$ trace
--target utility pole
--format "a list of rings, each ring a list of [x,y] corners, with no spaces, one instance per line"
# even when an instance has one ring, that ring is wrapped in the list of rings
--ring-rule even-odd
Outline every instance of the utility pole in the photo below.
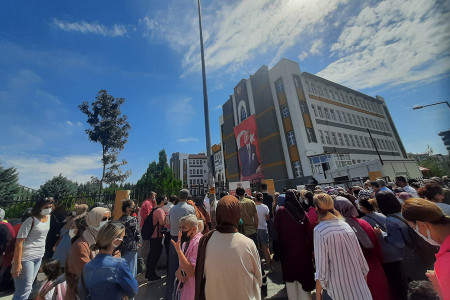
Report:
[[[210,188],[214,186],[214,178],[212,172],[212,168],[214,163],[213,158],[211,154],[211,142],[210,133],[209,112],[209,108],[207,90],[206,72],[205,68],[204,49],[202,31],[201,7],[200,0],[198,0],[199,29],[200,33],[200,42],[201,52],[202,68],[203,90],[204,106],[205,128],[205,133],[208,162],[208,183]],[[209,197],[211,212],[211,220],[212,226],[214,229],[216,224],[215,209],[215,192],[213,193],[209,193]]]
[[[377,146],[373,138],[369,129],[368,127],[367,130],[368,132],[373,145],[379,158],[381,165],[384,165],[384,163],[382,159]]]

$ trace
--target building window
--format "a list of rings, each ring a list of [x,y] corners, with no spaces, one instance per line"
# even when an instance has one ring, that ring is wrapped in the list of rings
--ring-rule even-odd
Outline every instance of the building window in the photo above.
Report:
[[[327,144],[331,144],[329,132],[327,131],[325,131],[325,135],[326,141]]]
[[[313,110],[315,118],[316,117],[318,117],[317,110],[316,111],[316,106],[315,105],[311,105],[311,106]]]
[[[241,120],[240,120],[241,122],[245,120],[247,118],[247,114],[246,110],[244,106],[241,106],[240,109],[240,116]]]
[[[333,109],[330,109],[330,116],[332,120],[336,120],[336,117]]]
[[[349,123],[352,124],[353,124],[352,117],[351,119],[351,114],[349,113],[347,113]]]
[[[346,113],[344,112],[342,112],[342,116],[343,122],[348,123],[346,116]]]
[[[312,128],[306,128],[307,138],[308,138],[308,142],[313,142],[317,143],[317,141],[315,137],[314,132]]]
[[[345,143],[346,146],[350,147],[350,144],[348,139],[348,135],[347,134],[343,134],[344,139]]]
[[[361,126],[363,126],[360,116],[356,116],[357,118],[358,124]]]
[[[203,169],[200,169],[200,174],[203,174]]]
[[[295,145],[296,143],[294,133],[293,131],[289,131],[287,134],[288,144],[291,145]]]
[[[373,147],[368,137],[364,137],[365,139],[365,143],[366,141],[367,148],[373,148]]]
[[[282,112],[283,118],[289,117],[290,116],[288,107],[285,103],[283,106],[282,104]]]
[[[332,139],[332,143],[335,145],[337,145],[336,133],[335,132],[331,132]]]
[[[349,137],[351,144],[352,147],[356,147],[354,139],[352,134],[349,134]]]
[[[358,125],[357,122],[356,116],[353,114],[352,115],[353,121],[355,125]]]
[[[320,138],[322,144],[325,144],[325,141],[324,136],[322,130],[318,130],[319,134],[319,138]]]
[[[321,106],[318,106],[317,109],[318,109],[318,113],[320,118],[323,118],[323,115]]]
[[[299,161],[294,161],[296,162],[293,162],[294,171],[295,177],[302,177],[302,173],[301,166]]]
[[[194,184],[192,183],[192,179],[190,179],[190,185]]]
[[[339,143],[341,146],[344,146],[343,138],[341,133],[339,133],[337,134]]]
[[[324,108],[324,114],[326,119],[329,119],[330,118],[328,109],[326,108]]]
[[[365,144],[365,141],[363,136],[359,136],[361,143],[361,144],[363,148],[367,148]]]
[[[354,138],[355,136],[355,142],[357,147],[360,148],[361,147],[360,142],[358,138],[359,137],[355,135]]]

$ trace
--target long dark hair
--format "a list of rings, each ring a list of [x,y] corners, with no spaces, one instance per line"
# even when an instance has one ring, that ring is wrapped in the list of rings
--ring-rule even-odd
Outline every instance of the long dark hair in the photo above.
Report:
[[[44,260],[42,263],[42,269],[45,274],[46,275],[47,275],[49,281],[52,281],[58,278],[61,272],[61,269],[59,260],[49,258],[49,259]]]
[[[54,199],[51,197],[45,197],[47,198],[42,198],[38,200],[37,201],[34,205],[31,212],[31,215],[37,218],[41,216],[41,211],[43,206],[50,204],[54,204]]]

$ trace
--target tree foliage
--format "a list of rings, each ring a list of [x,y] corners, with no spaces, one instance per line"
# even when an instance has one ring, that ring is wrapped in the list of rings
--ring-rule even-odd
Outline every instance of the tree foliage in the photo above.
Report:
[[[115,98],[108,94],[107,90],[100,90],[96,96],[96,100],[89,105],[88,102],[83,102],[78,108],[88,117],[87,122],[90,128],[85,130],[90,140],[101,144],[102,148],[102,159],[103,167],[102,176],[100,180],[100,189],[103,182],[110,184],[124,181],[131,173],[131,171],[122,172],[120,167],[128,163],[124,160],[118,162],[118,158],[120,151],[124,149],[131,127],[127,120],[127,116],[121,113],[120,107],[124,102],[125,98]]]
[[[101,187],[100,181],[97,177],[93,176],[91,176],[91,180],[83,184],[79,184],[78,187],[77,194],[80,196],[89,196],[96,195],[98,194]]]
[[[163,195],[178,194],[178,193],[182,186],[181,180],[177,180],[174,176],[172,171],[169,166],[167,162],[167,155],[164,149],[159,152],[159,159],[157,164],[156,161],[150,163],[146,171],[138,181],[136,184],[136,188],[138,191],[146,193],[147,192],[153,191],[158,194]]]
[[[444,168],[439,161],[432,157],[429,158],[421,162],[421,167],[424,167],[430,169],[431,176],[441,177],[447,174]]]
[[[39,197],[53,197],[56,201],[64,197],[77,195],[78,188],[78,184],[72,181],[65,177],[61,174],[54,177],[43,184],[38,191]]]
[[[19,192],[20,188],[18,181],[19,176],[15,168],[9,167],[11,168],[4,168],[0,163],[0,198],[1,200],[5,199],[10,198]]]

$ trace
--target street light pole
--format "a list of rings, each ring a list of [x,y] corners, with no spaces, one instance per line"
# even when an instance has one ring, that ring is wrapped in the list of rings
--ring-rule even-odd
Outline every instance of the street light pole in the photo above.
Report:
[[[447,104],[447,105],[450,109],[450,105],[448,101],[444,101],[440,102],[427,105],[419,106],[417,106],[413,107],[413,110],[421,109],[427,107],[436,105],[441,104],[445,104],[443,103]]]
[[[204,106],[205,128],[205,133],[207,153],[208,169],[208,183],[209,187],[214,187],[214,178],[212,173],[213,159],[211,153],[210,123],[209,122],[209,108],[207,90],[207,86],[205,65],[204,50],[202,30],[201,7],[200,0],[198,0],[199,29],[200,35],[201,58],[202,62],[202,68],[203,90]],[[214,228],[216,223],[215,214],[215,194],[210,193],[209,195],[211,212],[211,221]]]

